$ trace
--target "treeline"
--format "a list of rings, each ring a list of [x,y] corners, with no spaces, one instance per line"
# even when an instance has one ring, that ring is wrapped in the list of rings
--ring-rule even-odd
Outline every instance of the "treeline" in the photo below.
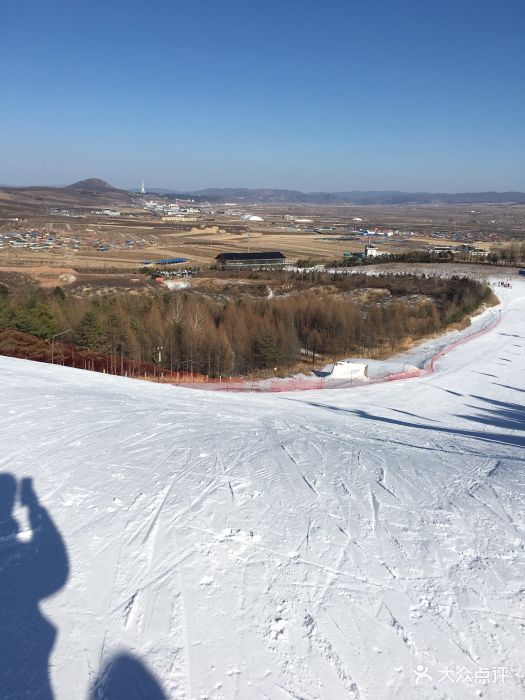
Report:
[[[337,266],[373,265],[389,263],[393,262],[398,263],[448,263],[458,261],[461,256],[448,251],[433,252],[429,251],[411,250],[399,253],[385,253],[375,256],[358,258],[353,256],[349,256],[335,261]]]
[[[448,279],[410,275],[297,275],[288,286],[292,288],[288,294],[261,300],[248,295],[226,301],[203,296],[189,290],[141,295],[120,293],[105,296],[83,297],[71,295],[58,287],[51,291],[41,289],[12,293],[0,285],[0,327],[13,329],[53,343],[63,340],[82,350],[106,354],[112,372],[125,365],[125,360],[156,364],[172,371],[201,373],[212,377],[249,374],[261,370],[291,371],[300,359],[306,357],[313,361],[320,355],[330,358],[374,353],[379,350],[394,351],[406,338],[415,339],[435,333],[470,313],[489,297],[490,290],[474,280],[456,277]],[[383,289],[391,293],[381,302],[357,302],[351,298],[356,289]]]
[[[439,251],[440,252],[412,250],[399,253],[384,253],[380,255],[363,258],[352,256],[337,259],[329,263],[323,262],[318,263],[331,267],[350,267],[376,265],[391,263],[425,263],[423,264],[474,262],[478,264],[506,264],[513,265],[525,263],[525,242],[515,242],[503,246],[492,248],[486,257],[473,255],[467,251],[463,252]],[[317,263],[308,260],[299,260],[298,267],[308,267]]]
[[[355,255],[351,254],[328,262],[324,260],[302,259],[297,261],[297,267],[307,269],[316,266],[320,266],[324,268],[355,268],[363,266],[374,266],[391,263],[406,263],[413,264],[417,263],[426,264],[460,262],[467,262],[471,261],[467,254],[454,254],[448,251],[443,251],[435,253],[430,251],[411,250],[400,253],[381,253],[380,255],[368,257],[361,257],[356,253]],[[489,262],[487,257],[476,259],[476,262],[483,263]],[[490,262],[496,262],[492,259]]]
[[[0,327],[0,354],[30,360],[64,365],[77,368],[135,377],[162,377],[164,373],[161,368],[153,363],[138,362],[121,356],[81,349],[70,343],[49,340],[8,328]]]
[[[521,264],[525,263],[525,241],[519,241],[506,244],[492,249],[489,259],[494,263],[515,264]]]

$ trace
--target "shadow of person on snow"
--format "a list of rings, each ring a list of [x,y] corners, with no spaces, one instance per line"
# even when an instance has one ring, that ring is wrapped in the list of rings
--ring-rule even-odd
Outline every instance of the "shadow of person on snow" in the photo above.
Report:
[[[0,473],[0,697],[4,700],[19,700],[23,698],[34,700],[53,700],[49,674],[49,660],[56,636],[56,629],[40,612],[39,601],[59,591],[67,581],[69,570],[68,555],[60,534],[47,511],[39,502],[29,477],[18,482],[12,474]],[[26,506],[30,532],[20,533],[20,525],[14,517],[13,509],[17,503]]]
[[[155,678],[146,668],[139,659],[127,653],[120,653],[108,661],[104,669],[95,683],[91,691],[90,700],[168,700],[166,696]]]
[[[49,675],[49,661],[57,633],[56,629],[43,615],[39,607],[39,601],[57,592],[65,585],[69,575],[69,561],[64,541],[47,511],[39,502],[29,478],[18,481],[11,473],[0,473],[0,700],[54,700]],[[128,654],[119,654],[108,662],[91,690],[91,700],[168,700],[158,682],[139,660]],[[22,531],[14,511],[17,505],[23,505],[27,511],[29,530]]]

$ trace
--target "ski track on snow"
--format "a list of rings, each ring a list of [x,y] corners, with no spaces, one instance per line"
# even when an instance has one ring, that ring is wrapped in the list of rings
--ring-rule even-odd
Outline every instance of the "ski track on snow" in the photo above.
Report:
[[[379,699],[474,698],[525,698],[523,639],[525,628],[525,408],[525,355],[519,339],[525,338],[525,283],[516,279],[513,290],[503,289],[502,320],[497,327],[439,358],[436,375],[381,385],[277,395],[217,394],[156,385],[0,357],[0,389],[6,411],[0,431],[1,471],[33,478],[36,493],[53,518],[69,552],[71,574],[63,589],[42,603],[42,611],[59,632],[51,660],[51,677],[57,700],[85,697],[103,662],[119,650],[130,650],[157,676],[168,698],[179,700]],[[439,680],[446,667],[476,672],[480,667],[507,667],[506,686]],[[416,684],[415,668],[425,667],[433,680]]]

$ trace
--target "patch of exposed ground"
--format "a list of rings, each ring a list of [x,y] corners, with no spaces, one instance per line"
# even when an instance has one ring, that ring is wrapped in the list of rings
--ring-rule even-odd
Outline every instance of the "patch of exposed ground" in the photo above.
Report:
[[[28,277],[38,284],[43,287],[50,287],[61,286],[72,283],[76,278],[76,271],[68,267],[54,267],[45,265],[29,266],[0,266],[0,273],[13,273]]]

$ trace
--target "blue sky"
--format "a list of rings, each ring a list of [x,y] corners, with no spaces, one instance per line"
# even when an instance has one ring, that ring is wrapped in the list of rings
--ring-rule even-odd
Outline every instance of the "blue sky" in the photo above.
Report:
[[[147,185],[191,190],[211,186],[283,187],[311,191],[382,189],[448,191],[525,190],[525,7],[523,0],[361,0],[261,0],[125,1],[5,0],[0,27],[0,184],[66,184],[85,177],[102,177],[117,186],[134,187],[143,175]]]

